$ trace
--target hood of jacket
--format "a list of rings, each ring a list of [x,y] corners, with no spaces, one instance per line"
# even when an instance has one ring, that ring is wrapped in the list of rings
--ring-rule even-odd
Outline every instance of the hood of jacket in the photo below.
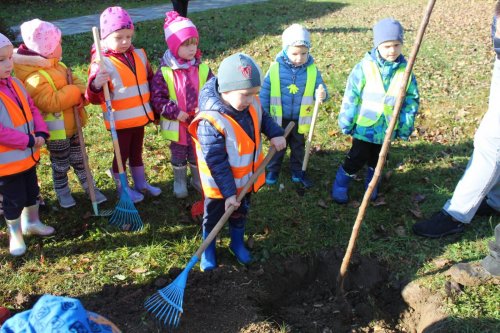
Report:
[[[19,54],[17,49],[15,49],[13,54],[14,68],[15,75],[22,81],[24,82],[29,75],[35,71],[42,69],[46,69],[55,67],[58,63],[59,59],[54,58],[48,59],[43,57],[39,55],[29,55]]]

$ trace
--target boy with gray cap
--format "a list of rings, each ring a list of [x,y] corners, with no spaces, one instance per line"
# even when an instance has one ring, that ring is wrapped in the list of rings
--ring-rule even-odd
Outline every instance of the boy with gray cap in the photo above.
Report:
[[[326,87],[309,51],[311,47],[310,34],[302,25],[292,24],[282,33],[282,41],[283,49],[278,53],[265,78],[260,95],[264,111],[272,116],[276,122],[284,128],[293,120],[297,124],[287,138],[287,143],[290,147],[290,167],[292,175],[291,180],[296,183],[301,183],[304,187],[309,188],[313,186],[312,182],[302,170],[302,166],[305,153],[305,134],[309,133],[313,112],[315,98],[323,101],[328,97]],[[266,184],[271,185],[276,184],[285,153],[284,149],[282,152],[276,153],[267,167]],[[324,91],[317,92],[319,85],[323,85]]]
[[[199,112],[189,126],[189,131],[195,143],[201,182],[205,198],[202,236],[206,238],[227,209],[233,205],[236,209],[229,219],[230,242],[229,249],[241,264],[249,264],[252,258],[244,243],[244,236],[247,214],[249,209],[251,192],[256,192],[266,181],[263,173],[240,202],[235,199],[246,183],[264,159],[262,151],[261,132],[265,134],[278,151],[286,147],[283,129],[275,123],[269,115],[263,112],[257,95],[261,85],[261,75],[260,68],[251,57],[242,53],[238,53],[225,58],[220,64],[217,77],[210,78],[199,94]],[[202,271],[212,270],[217,267],[215,239],[202,254],[200,265]]]
[[[373,28],[374,40],[374,47],[354,68],[349,76],[338,120],[342,133],[352,135],[352,146],[343,163],[338,169],[331,193],[333,200],[341,205],[348,202],[348,188],[353,176],[366,164],[368,166],[365,181],[365,189],[373,176],[383,142],[393,111],[397,95],[402,82],[407,62],[401,52],[403,43],[403,29],[400,22],[390,18],[386,18],[379,21]],[[419,105],[419,97],[416,80],[412,74],[406,90],[406,95],[392,139],[399,138],[407,141],[414,128],[414,121]],[[378,193],[378,184],[372,194],[371,200],[376,200]]]

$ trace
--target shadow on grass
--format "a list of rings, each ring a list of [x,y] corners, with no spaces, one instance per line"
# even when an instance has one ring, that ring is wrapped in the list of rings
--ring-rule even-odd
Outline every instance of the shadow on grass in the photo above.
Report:
[[[292,23],[301,22],[324,16],[341,9],[348,5],[340,2],[311,2],[303,0],[290,0],[282,1],[274,0],[265,2],[193,13],[189,15],[191,20],[195,23],[200,34],[200,46],[205,60],[215,59],[226,52],[239,49],[258,37],[265,35],[281,36],[284,29]],[[163,28],[163,19],[144,22],[140,22],[135,25],[136,34],[134,38],[134,45],[145,49],[151,62],[156,65],[166,49]],[[90,48],[93,43],[91,32],[73,36],[65,36],[63,45],[65,62],[70,66],[87,65],[90,61]],[[339,28],[338,32],[356,32],[364,30],[359,28]],[[264,47],[258,50],[244,50],[242,51],[251,54],[258,51],[263,51]]]

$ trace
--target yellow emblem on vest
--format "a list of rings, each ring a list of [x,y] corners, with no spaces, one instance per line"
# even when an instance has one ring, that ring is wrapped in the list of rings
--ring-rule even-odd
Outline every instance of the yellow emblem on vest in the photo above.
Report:
[[[287,87],[288,88],[290,93],[292,94],[296,94],[299,90],[299,88],[294,84],[292,84]]]

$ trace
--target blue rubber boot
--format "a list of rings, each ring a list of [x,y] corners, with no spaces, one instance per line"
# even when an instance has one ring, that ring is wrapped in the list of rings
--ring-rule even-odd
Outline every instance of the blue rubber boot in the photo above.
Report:
[[[216,253],[216,239],[214,239],[202,254],[200,262],[200,269],[202,272],[214,270],[217,266]],[[203,227],[203,240],[205,240],[208,236],[211,230],[210,231]]]
[[[365,181],[365,191],[368,187],[368,186],[372,179],[374,174],[374,168],[368,167],[367,169]],[[375,201],[377,199],[378,195],[378,191],[380,183],[380,181],[379,181],[373,191],[370,199],[371,201]]]
[[[279,175],[279,172],[270,171],[266,171],[266,184],[269,185],[273,185],[277,183]]]
[[[348,191],[349,185],[352,179],[350,175],[345,172],[342,166],[340,166],[336,174],[336,177],[332,187],[332,191],[331,194],[334,201],[340,204],[345,204],[349,201],[348,195]]]
[[[245,265],[249,264],[252,260],[252,256],[244,244],[244,235],[245,229],[244,227],[238,228],[230,226],[229,228],[231,241],[229,246],[229,250],[237,259],[240,264]]]

